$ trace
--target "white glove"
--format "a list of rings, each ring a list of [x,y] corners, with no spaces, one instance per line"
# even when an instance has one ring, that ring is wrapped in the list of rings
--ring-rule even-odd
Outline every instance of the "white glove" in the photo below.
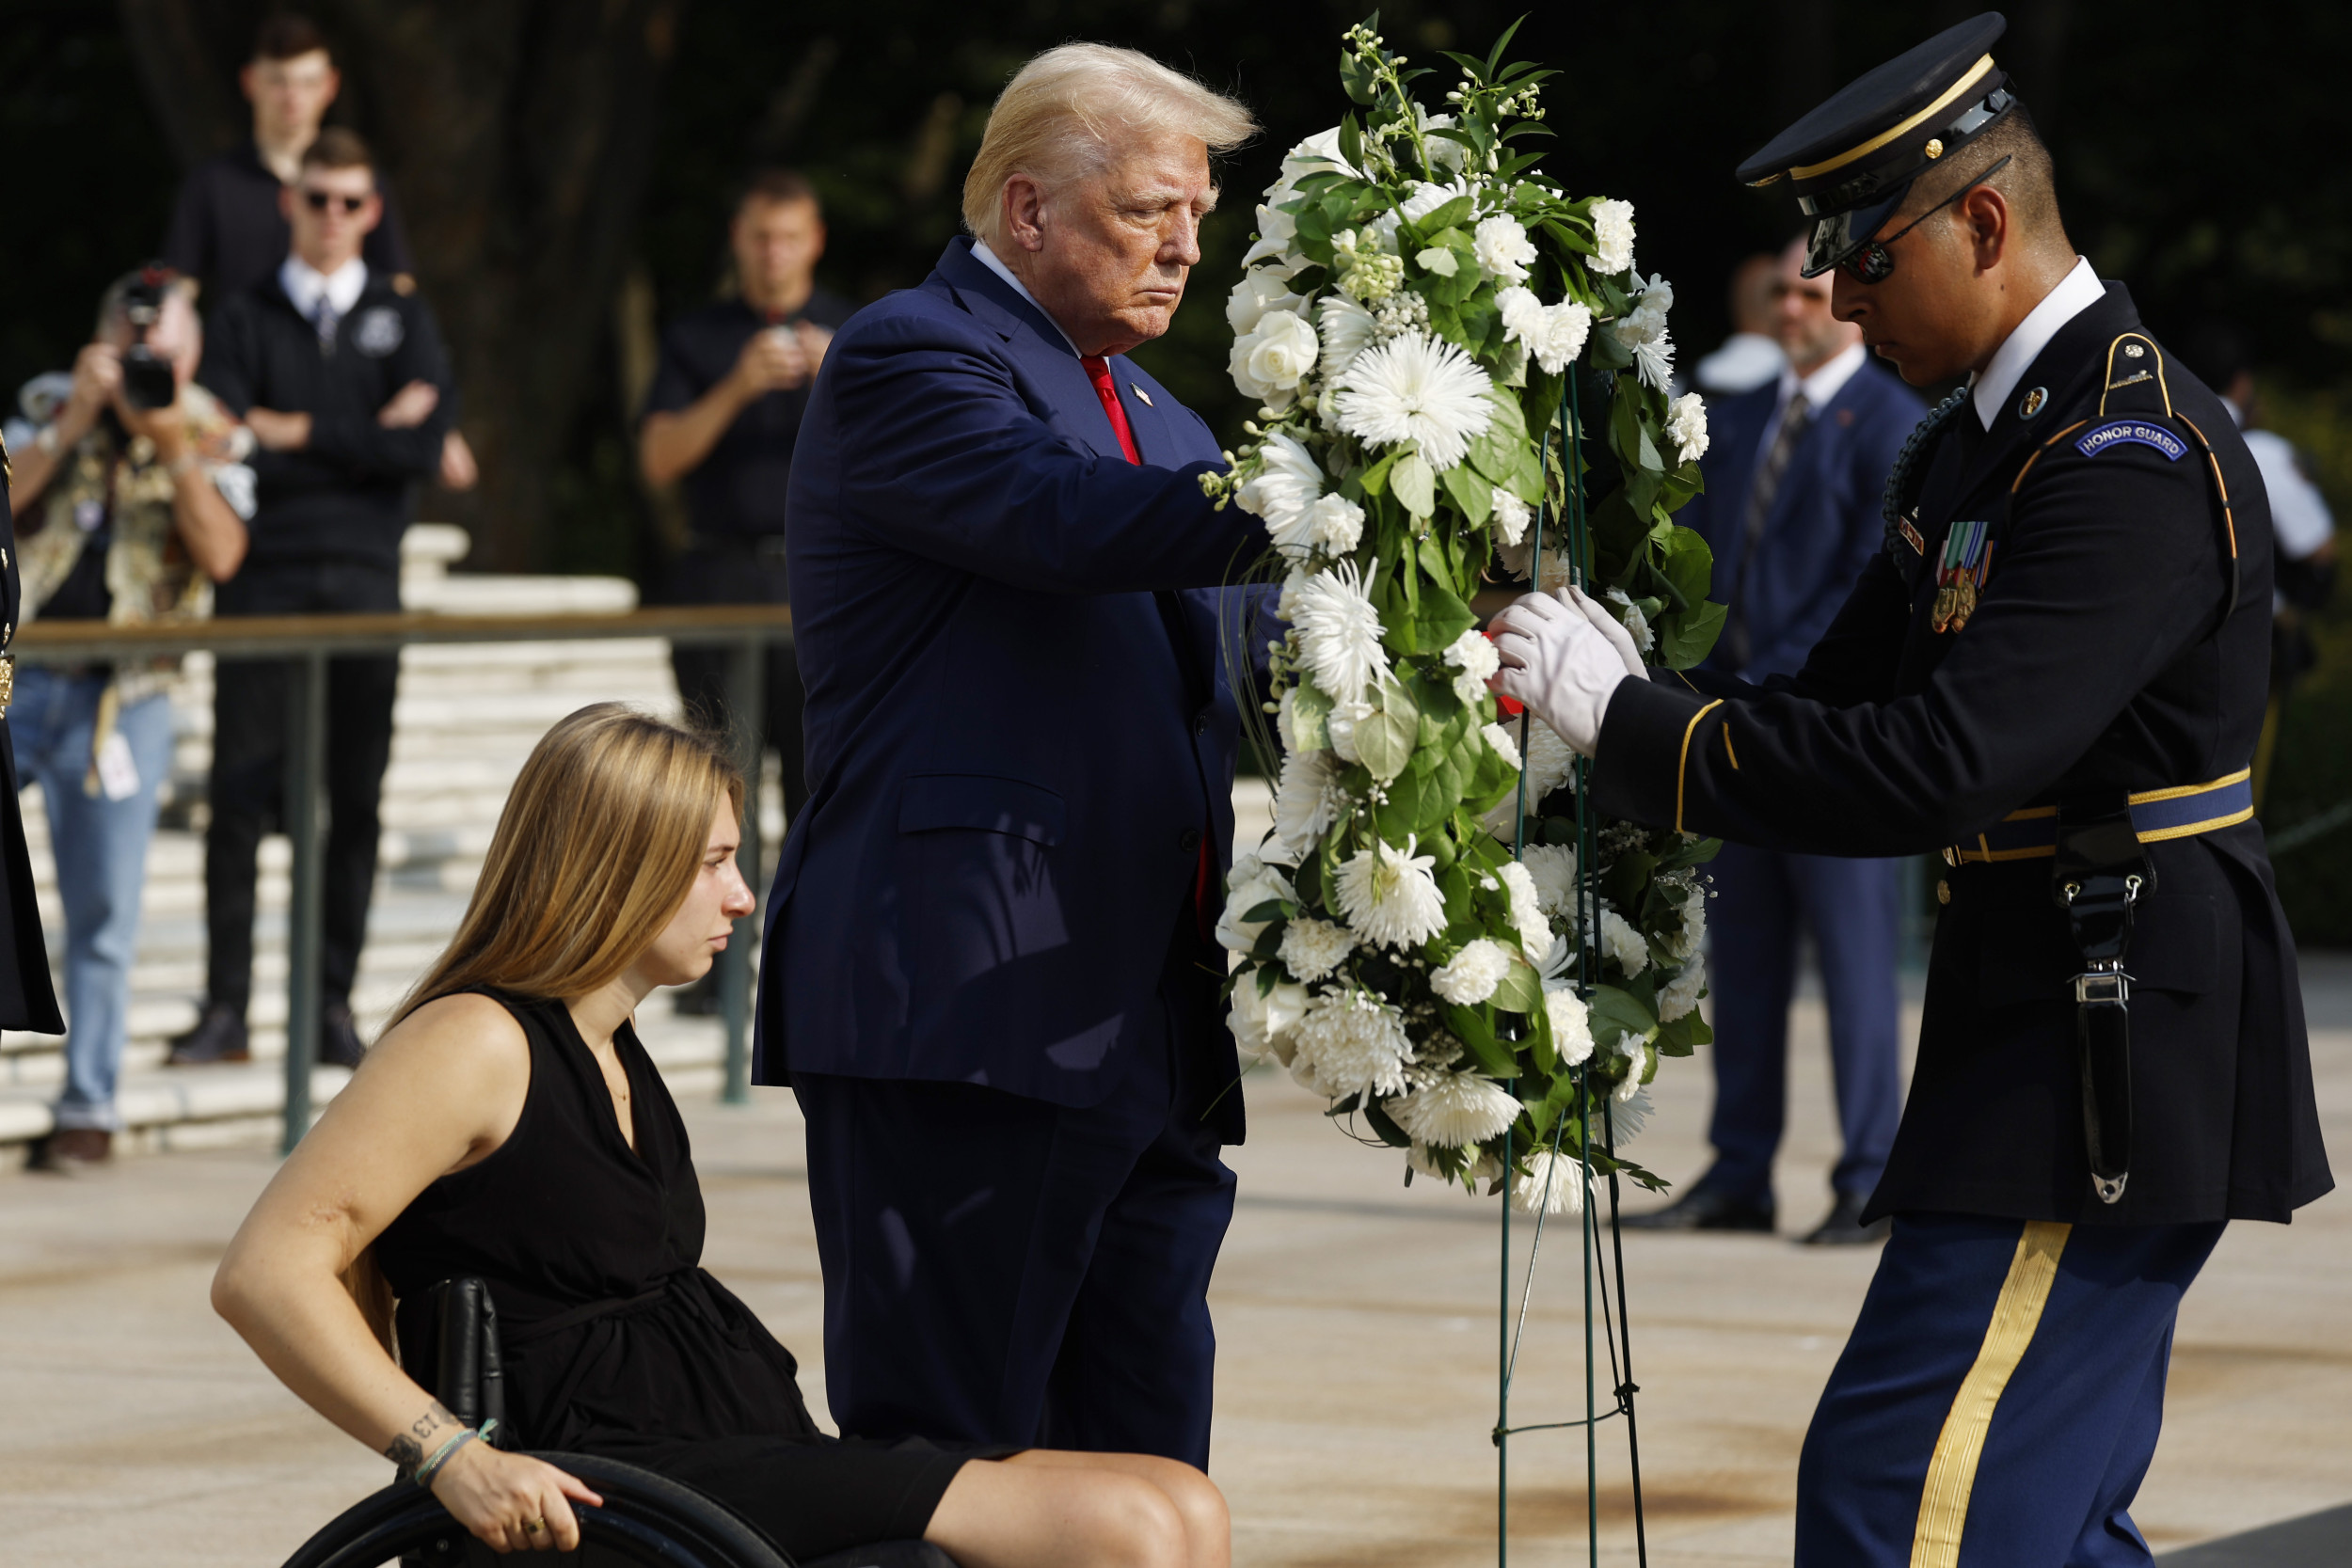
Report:
[[[1610,641],[1630,675],[1646,680],[1649,673],[1631,635],[1620,620],[1597,601],[1573,585],[1567,585],[1555,592],[1563,600],[1581,611],[1587,620]]]
[[[1630,673],[1617,648],[1578,610],[1549,594],[1531,594],[1518,600],[1492,624],[1491,631],[1502,668],[1491,683],[1494,690],[1523,703],[1581,756],[1593,757],[1610,696]]]

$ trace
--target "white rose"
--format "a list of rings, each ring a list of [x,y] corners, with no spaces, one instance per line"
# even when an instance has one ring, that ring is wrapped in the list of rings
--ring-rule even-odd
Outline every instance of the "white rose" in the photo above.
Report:
[[[1269,311],[1265,313],[1254,329],[1235,341],[1229,367],[1235,384],[1245,395],[1279,407],[1288,405],[1301,378],[1313,368],[1321,347],[1316,332],[1304,319],[1288,311]]]
[[[1231,951],[1245,953],[1250,950],[1270,921],[1248,921],[1243,918],[1263,903],[1295,899],[1295,890],[1278,868],[1263,863],[1255,853],[1245,853],[1237,859],[1229,876],[1227,901],[1216,930],[1216,941]]]
[[[1302,139],[1285,156],[1281,165],[1279,183],[1285,187],[1295,187],[1297,182],[1312,172],[1338,171],[1355,178],[1357,171],[1342,158],[1339,148],[1341,134],[1336,126]]]
[[[1239,1048],[1249,1057],[1261,1056],[1271,1051],[1288,1066],[1290,1036],[1305,1013],[1309,995],[1304,985],[1279,981],[1262,995],[1255,972],[1243,974],[1234,984],[1228,1022]]]
[[[1237,337],[1250,333],[1270,310],[1284,310],[1295,314],[1303,313],[1308,304],[1306,297],[1290,292],[1279,270],[1260,268],[1246,272],[1229,295],[1226,313],[1230,326]]]
[[[1282,210],[1279,204],[1295,198],[1295,193],[1286,190],[1269,191],[1269,202],[1257,207],[1258,231],[1261,237],[1245,255],[1243,265],[1248,267],[1267,258],[1287,258],[1295,232],[1295,214]]]

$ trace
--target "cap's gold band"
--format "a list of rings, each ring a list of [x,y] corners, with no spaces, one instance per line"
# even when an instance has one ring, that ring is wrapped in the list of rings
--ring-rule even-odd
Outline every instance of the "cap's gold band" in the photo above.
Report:
[[[1994,60],[1988,53],[1961,79],[1924,108],[1887,130],[1839,155],[1816,165],[1794,166],[1788,173],[1797,181],[1809,180],[1841,168],[1913,131],[1957,102],[1993,69]]]

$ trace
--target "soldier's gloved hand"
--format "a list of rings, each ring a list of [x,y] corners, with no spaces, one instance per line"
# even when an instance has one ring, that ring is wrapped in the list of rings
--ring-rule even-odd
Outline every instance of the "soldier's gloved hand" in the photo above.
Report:
[[[1612,644],[1630,675],[1643,679],[1648,679],[1647,668],[1630,633],[1622,623],[1601,604],[1572,584],[1556,590],[1557,595],[1579,610]]]
[[[1489,628],[1503,668],[1488,683],[1494,690],[1525,704],[1581,755],[1593,756],[1610,696],[1629,673],[1616,647],[1575,608],[1549,594],[1530,594],[1510,607]]]

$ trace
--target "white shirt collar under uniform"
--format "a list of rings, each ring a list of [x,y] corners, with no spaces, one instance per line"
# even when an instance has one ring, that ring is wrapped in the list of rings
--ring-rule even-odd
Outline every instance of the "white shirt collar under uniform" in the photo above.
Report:
[[[2105,289],[2087,259],[2078,259],[2076,264],[2013,330],[1973,383],[1971,405],[1984,429],[1989,430],[2028,367],[2066,323],[2104,298]]]
[[[1054,317],[1035,297],[1028,289],[983,240],[975,239],[972,256],[1007,283],[1025,300],[1054,325],[1074,355],[1085,357]]]
[[[356,256],[330,274],[323,274],[294,255],[290,255],[279,269],[278,280],[300,315],[316,322],[320,298],[325,297],[338,319],[348,314],[358,302],[367,284],[368,270],[363,261]]]

